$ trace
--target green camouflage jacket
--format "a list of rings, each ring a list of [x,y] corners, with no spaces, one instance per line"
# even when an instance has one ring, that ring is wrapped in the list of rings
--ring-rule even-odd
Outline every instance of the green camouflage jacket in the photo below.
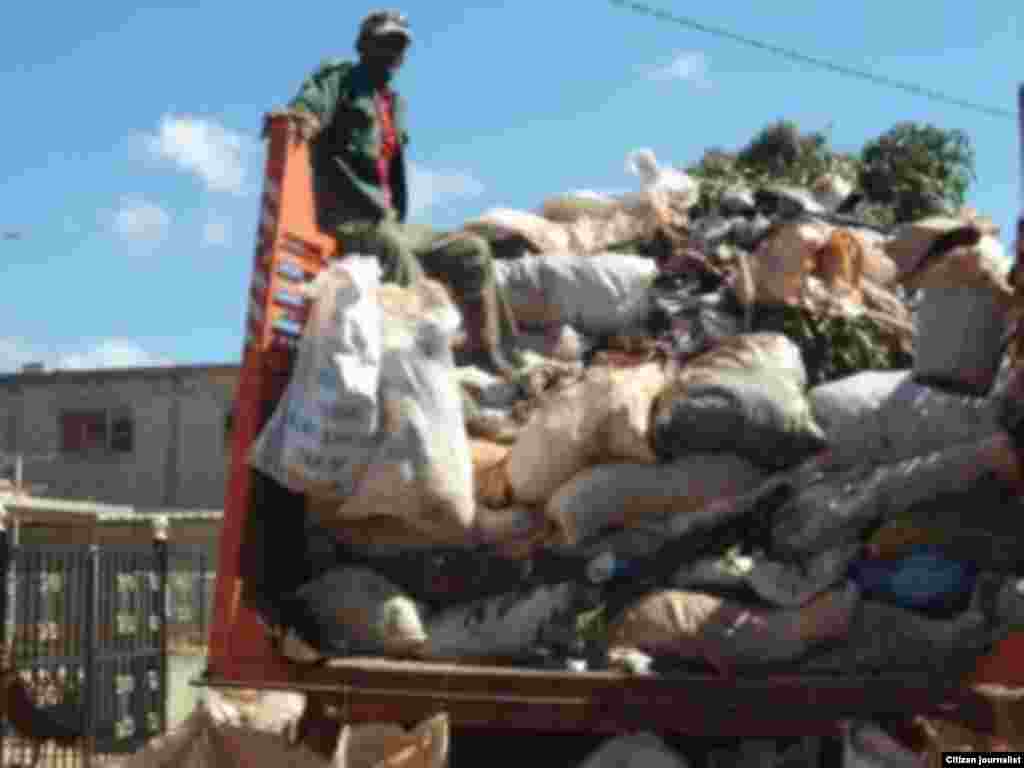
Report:
[[[374,99],[374,91],[361,64],[339,59],[329,59],[304,81],[290,108],[307,110],[318,116],[322,129],[312,143],[311,150],[318,221],[321,229],[331,232],[348,222],[380,219],[388,213],[378,176],[377,163],[381,139]],[[394,122],[399,141],[399,149],[391,168],[391,183],[393,210],[399,221],[405,220],[408,204],[408,191],[404,148],[409,140],[405,119],[406,107],[404,99],[397,92],[394,97]]]

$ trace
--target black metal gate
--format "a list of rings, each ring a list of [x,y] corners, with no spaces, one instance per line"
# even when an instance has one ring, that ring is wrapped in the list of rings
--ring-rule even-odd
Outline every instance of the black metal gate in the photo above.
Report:
[[[7,585],[0,600],[4,646],[10,648],[9,664],[16,669],[34,693],[38,704],[59,720],[80,730],[86,739],[80,749],[61,751],[47,744],[40,766],[85,766],[88,756],[123,755],[136,751],[167,727],[167,634],[168,554],[166,541],[157,540],[151,545],[41,545],[11,546],[7,532],[0,532],[0,573]],[[0,735],[3,766],[27,765],[31,745],[9,726]]]

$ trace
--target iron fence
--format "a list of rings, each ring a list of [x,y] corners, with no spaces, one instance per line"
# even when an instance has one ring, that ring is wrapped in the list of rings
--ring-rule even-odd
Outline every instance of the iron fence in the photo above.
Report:
[[[133,753],[168,727],[168,650],[173,645],[184,644],[200,650],[204,645],[211,612],[214,559],[207,549],[170,545],[159,537],[148,545],[69,545],[35,544],[15,546],[9,533],[0,530],[0,575],[7,588],[0,591],[0,644],[9,655],[4,664],[15,670],[46,715],[72,727],[84,737],[79,746],[69,750],[45,743],[40,768],[76,768],[88,765],[90,756],[115,756]],[[6,766],[29,765],[33,743],[12,727],[9,716],[0,733],[0,764]]]

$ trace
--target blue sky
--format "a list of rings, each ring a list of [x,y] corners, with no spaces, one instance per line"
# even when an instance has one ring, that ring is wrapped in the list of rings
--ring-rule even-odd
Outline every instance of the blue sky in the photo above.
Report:
[[[4,294],[0,307],[0,372],[36,359],[60,367],[238,361],[263,162],[258,133],[263,112],[289,99],[305,74],[327,55],[350,55],[357,22],[372,6],[347,3],[168,2],[143,4],[106,0],[62,5],[8,4],[0,65],[6,151],[0,154],[0,231],[23,232],[21,240],[0,240]],[[411,104],[414,218],[450,228],[494,205],[534,209],[548,196],[574,188],[627,189],[637,186],[623,165],[630,149],[650,146],[661,161],[686,166],[708,146],[739,147],[767,122],[788,116],[806,130],[829,128],[834,147],[853,150],[903,119],[967,131],[977,151],[978,180],[970,192],[971,203],[997,220],[1007,237],[1020,205],[1016,124],[843,78],[625,10],[603,0],[466,4],[411,0],[404,5],[418,40],[397,83]],[[756,3],[727,0],[709,5],[651,0],[652,5],[813,55],[937,88],[963,98],[1013,110],[1021,48],[1021,4],[994,0],[969,9],[961,2]]]

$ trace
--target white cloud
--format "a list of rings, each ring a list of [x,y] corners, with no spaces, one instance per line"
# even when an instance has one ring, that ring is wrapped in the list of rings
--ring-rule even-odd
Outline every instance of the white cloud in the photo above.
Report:
[[[653,70],[649,75],[650,79],[661,81],[680,81],[689,83],[699,90],[706,90],[711,89],[713,85],[707,74],[708,70],[708,59],[703,52],[686,51],[677,53],[670,62]]]
[[[216,214],[210,214],[204,225],[203,234],[203,246],[218,246],[225,247],[230,245],[231,241],[231,224],[229,218]]]
[[[104,340],[81,352],[66,354],[58,359],[55,367],[70,370],[87,370],[111,368],[164,366],[174,364],[170,360],[150,353],[132,340],[115,338]]]
[[[437,207],[443,208],[456,201],[470,199],[480,196],[484,191],[484,185],[470,174],[464,172],[446,171],[434,171],[412,163],[409,172],[410,215],[415,215]]]
[[[39,360],[38,350],[22,339],[14,338],[0,338],[0,372],[17,372],[24,364]]]
[[[128,198],[122,198],[120,207],[113,215],[112,227],[115,233],[125,240],[130,240],[155,243],[164,239],[167,235],[170,223],[170,215],[160,207],[147,201]]]
[[[132,340],[113,338],[100,341],[80,351],[59,353],[19,338],[0,338],[0,372],[19,372],[25,364],[38,362],[43,364],[46,370],[64,369],[69,370],[86,370],[128,367],[148,367],[172,365],[173,361],[151,353]]]
[[[250,157],[259,146],[253,139],[227,129],[216,121],[196,117],[165,115],[161,121],[158,134],[146,136],[147,147],[152,154],[162,159],[171,161],[181,170],[194,174],[203,180],[210,191],[242,194]]]

